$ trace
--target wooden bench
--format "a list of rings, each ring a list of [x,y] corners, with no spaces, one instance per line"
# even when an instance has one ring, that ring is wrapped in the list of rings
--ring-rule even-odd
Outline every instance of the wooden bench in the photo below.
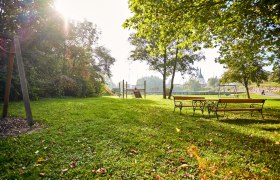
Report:
[[[174,111],[175,113],[175,109],[178,108],[180,109],[180,115],[182,112],[182,108],[185,107],[192,107],[193,109],[193,114],[194,114],[196,109],[199,108],[202,112],[203,114],[204,106],[205,101],[192,101],[195,100],[204,100],[205,98],[206,97],[201,97],[185,96],[173,96],[174,102]]]
[[[250,111],[252,117],[253,112],[256,111],[260,112],[262,116],[262,118],[264,118],[262,112],[265,101],[265,99],[219,99],[216,103],[212,103],[214,104],[208,106],[208,114],[210,118],[210,112],[214,112],[216,115],[218,121],[218,112],[221,111],[225,113],[227,111]],[[250,104],[250,106],[244,107],[244,106],[242,107],[238,106],[238,105],[242,104]],[[233,104],[237,105],[234,107],[229,107],[228,104]]]

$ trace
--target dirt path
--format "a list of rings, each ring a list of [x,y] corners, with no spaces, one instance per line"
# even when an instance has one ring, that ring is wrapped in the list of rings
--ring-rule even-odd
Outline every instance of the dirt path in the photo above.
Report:
[[[279,99],[278,98],[280,99],[280,95],[272,93],[267,93],[263,96],[267,96],[272,97]]]
[[[0,139],[9,136],[17,136],[24,133],[31,133],[39,130],[43,128],[40,124],[36,123],[31,127],[30,128],[26,120],[22,118],[10,117],[9,117],[2,119],[0,117]]]

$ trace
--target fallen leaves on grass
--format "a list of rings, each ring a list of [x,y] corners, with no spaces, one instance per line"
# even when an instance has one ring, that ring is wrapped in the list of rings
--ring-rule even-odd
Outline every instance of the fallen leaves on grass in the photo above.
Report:
[[[182,169],[189,167],[189,165],[185,164],[180,165],[177,169],[179,170]]]
[[[36,164],[42,164],[44,161],[45,160],[41,157],[40,156],[36,162]]]
[[[134,149],[130,149],[129,151],[129,155],[134,155],[138,154],[138,151]]]
[[[202,158],[199,156],[197,147],[193,145],[187,150],[188,151],[186,152],[192,156],[194,156],[197,160],[199,164],[199,169],[204,169],[205,167],[205,165],[206,161]]]
[[[161,178],[158,174],[156,177],[156,180],[163,180],[163,178]]]
[[[179,161],[183,164],[188,162],[182,157],[179,157]]]
[[[76,167],[76,161],[71,161],[69,164],[70,167],[72,168]]]
[[[268,171],[268,169],[266,168],[264,168],[260,171],[267,173]]]
[[[67,172],[68,171],[67,167],[66,169],[61,170],[61,174],[63,174]]]
[[[107,173],[107,169],[105,168],[100,168],[96,170],[92,170],[92,172],[99,175]]]
[[[187,177],[189,179],[195,179],[195,176],[189,173],[185,173],[185,177]]]
[[[209,179],[206,177],[213,177],[214,174],[216,174],[219,168],[218,167],[216,164],[212,164],[208,161],[199,156],[198,149],[196,146],[192,145],[188,150],[187,148],[187,153],[191,155],[191,156],[196,158],[198,162],[198,164],[199,176],[200,180],[204,180]]]

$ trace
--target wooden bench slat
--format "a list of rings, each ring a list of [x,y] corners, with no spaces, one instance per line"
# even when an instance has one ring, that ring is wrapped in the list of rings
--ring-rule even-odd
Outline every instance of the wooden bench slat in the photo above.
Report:
[[[261,108],[221,108],[217,109],[216,110],[214,109],[213,111],[257,111],[263,109]]]
[[[219,99],[219,103],[264,103],[265,99]]]
[[[188,100],[201,99],[205,99],[205,97],[200,97],[186,96],[173,96],[174,100]]]

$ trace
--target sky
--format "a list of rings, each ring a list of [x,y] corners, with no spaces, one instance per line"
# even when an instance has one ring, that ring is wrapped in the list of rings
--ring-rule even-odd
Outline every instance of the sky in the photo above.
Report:
[[[111,78],[115,84],[123,80],[127,81],[130,84],[136,84],[137,79],[147,76],[153,75],[162,78],[160,73],[155,71],[151,71],[146,63],[128,61],[128,59],[130,52],[133,48],[128,41],[129,34],[133,31],[128,29],[124,29],[122,25],[126,19],[132,16],[132,14],[129,9],[127,0],[55,0],[55,8],[66,18],[77,20],[87,19],[97,25],[97,29],[101,32],[100,38],[98,44],[104,46],[111,51],[111,55],[116,59],[116,61],[111,70],[113,75]],[[222,65],[213,62],[218,55],[217,50],[213,49],[206,49],[203,50],[206,60],[195,64],[196,67],[201,68],[202,74],[206,80],[212,77],[220,77],[224,70]],[[190,77],[187,75],[182,76],[180,74],[176,74],[175,79],[175,84],[182,84]]]

